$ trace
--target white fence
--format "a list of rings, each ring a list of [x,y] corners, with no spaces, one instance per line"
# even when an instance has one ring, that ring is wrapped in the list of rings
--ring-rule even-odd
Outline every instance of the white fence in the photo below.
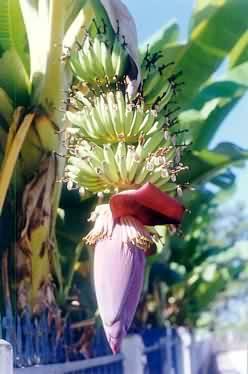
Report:
[[[73,362],[68,362],[61,364],[57,364],[16,369],[13,372],[13,354],[10,344],[3,341],[0,347],[0,374],[58,374],[99,374],[103,373],[114,374],[123,374],[123,362],[124,358],[122,354],[117,355],[105,356],[88,360]],[[153,345],[145,348],[145,353],[148,363],[146,373],[153,374],[196,374],[194,370],[192,370],[191,349],[191,340],[190,336],[186,331],[182,331],[176,337],[171,334],[172,330],[168,329],[168,333],[166,337],[161,338]]]
[[[0,374],[13,374],[13,351],[11,345],[7,342],[3,340],[0,339]]]

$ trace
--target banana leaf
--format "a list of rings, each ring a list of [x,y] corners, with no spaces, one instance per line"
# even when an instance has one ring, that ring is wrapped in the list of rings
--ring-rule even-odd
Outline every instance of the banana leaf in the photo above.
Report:
[[[143,43],[140,48],[140,53],[142,61],[147,51],[147,47],[149,47],[149,52],[152,53],[165,50],[166,47],[177,42],[179,37],[179,27],[176,21],[172,21],[167,24],[150,38]]]
[[[193,149],[197,149],[199,150],[208,146],[219,128],[229,113],[236,105],[246,92],[248,87],[248,64],[247,62],[229,71],[222,80],[216,81],[205,86],[195,98],[192,104],[192,112],[188,112],[187,123],[191,132],[193,144]],[[191,126],[189,114],[192,113],[193,119],[198,115],[197,122],[192,121]],[[183,112],[181,118],[181,124],[184,128],[187,125],[183,123]]]
[[[179,54],[177,48],[168,47],[164,49],[164,57],[159,61],[162,63],[175,62],[174,67],[168,72],[173,73],[182,71],[186,83],[182,90],[178,93],[177,100],[183,109],[188,107],[201,86],[208,81],[212,74],[216,71],[238,42],[248,27],[248,20],[246,15],[248,12],[248,2],[245,0],[229,0],[218,2],[210,1],[204,2],[204,6],[197,4],[191,19],[191,26],[188,41],[181,45]],[[154,45],[159,45],[163,43],[154,37]],[[150,47],[153,48],[153,43]]]
[[[20,58],[27,72],[29,71],[28,49],[28,45],[25,27],[22,15],[20,8],[19,0],[1,0],[0,3],[0,55],[7,51],[12,49],[16,51]]]
[[[180,183],[184,183],[189,182],[194,185],[199,185],[208,181],[209,181],[220,173],[222,170],[231,166],[237,166],[244,165],[244,161],[248,159],[248,151],[241,148],[231,143],[223,142],[216,147],[212,150],[204,149],[200,151],[193,151],[188,153],[184,158],[185,164],[189,165],[189,170],[181,174],[178,179]]]

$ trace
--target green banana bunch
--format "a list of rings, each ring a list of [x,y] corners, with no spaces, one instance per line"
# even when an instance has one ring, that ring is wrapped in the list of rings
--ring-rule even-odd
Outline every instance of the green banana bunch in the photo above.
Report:
[[[117,144],[105,144],[102,146],[83,140],[73,147],[68,159],[68,163],[66,169],[65,180],[73,183],[76,188],[83,188],[92,192],[104,192],[109,193],[120,190],[137,188],[146,182],[150,182],[157,186],[164,191],[171,191],[177,189],[176,178],[177,174],[185,169],[178,158],[178,154],[181,149],[174,146],[172,138],[164,139],[162,131],[159,131],[145,141],[140,140],[137,145],[128,145],[122,141]]]
[[[130,144],[136,144],[142,134],[146,138],[150,137],[162,129],[165,124],[165,117],[159,116],[156,110],[149,109],[145,109],[145,105],[143,101],[135,103],[130,101],[127,94],[118,90],[115,92],[110,91],[99,96],[95,96],[91,99],[84,97],[80,92],[76,93],[76,99],[81,103],[81,107],[79,111],[72,112],[68,111],[67,116],[73,127],[74,135],[80,139],[82,137],[88,140],[93,141],[97,144],[116,143],[120,141],[126,142]],[[72,132],[71,127],[67,131]]]
[[[174,62],[165,63],[165,58],[163,55],[162,51],[150,53],[148,49],[143,59],[142,65],[143,87],[142,91],[145,103],[148,107],[152,106],[158,108],[160,111],[163,110],[170,101],[173,100],[177,93],[178,89],[183,83],[177,81],[181,74],[181,72],[175,73],[174,70]]]
[[[70,60],[70,64],[72,71],[78,80],[87,83],[87,85],[94,87],[109,85],[111,82],[122,79],[125,74],[128,64],[128,54],[124,43],[120,40],[120,36],[116,33],[112,45],[108,42],[105,39],[101,34],[97,34],[93,39],[90,35],[87,35],[82,46],[81,46],[76,50],[71,53]]]
[[[141,84],[141,78],[138,51],[138,41],[135,23],[127,8],[121,1],[117,2],[113,2],[98,0],[91,0],[89,3],[93,10],[95,17],[87,29],[87,32],[82,43],[78,43],[78,48],[71,50],[69,54],[69,60],[71,68],[77,80],[76,84],[80,87],[86,85],[90,88],[94,89],[94,95],[103,92],[108,91],[109,87],[115,88],[117,83],[117,85],[125,83],[127,91],[130,97],[135,97]]]

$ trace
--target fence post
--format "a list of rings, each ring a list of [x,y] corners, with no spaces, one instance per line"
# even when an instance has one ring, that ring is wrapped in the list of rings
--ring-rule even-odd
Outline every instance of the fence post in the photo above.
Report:
[[[174,359],[174,363],[175,367],[174,369],[176,374],[189,374],[189,373],[184,371],[184,366],[183,347],[182,340],[179,333],[177,329],[174,328],[173,331],[173,345]]]
[[[163,371],[163,373],[168,374],[174,374],[173,364],[172,351],[172,331],[170,326],[167,326],[166,329],[166,345],[165,349],[166,355],[166,359]]]
[[[13,353],[12,346],[7,342],[1,339],[0,340],[0,374],[13,374]]]
[[[193,369],[192,361],[193,357],[191,349],[192,349],[191,342],[192,344],[192,338],[189,332],[186,328],[180,327],[178,328],[178,332],[182,342],[182,346],[183,364],[183,369],[185,374],[194,374]]]

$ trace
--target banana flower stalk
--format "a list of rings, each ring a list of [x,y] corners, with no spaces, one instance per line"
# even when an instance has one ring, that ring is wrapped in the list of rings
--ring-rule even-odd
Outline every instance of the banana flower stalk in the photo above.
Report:
[[[91,216],[91,220],[95,222],[94,229],[85,237],[88,244],[95,245],[94,264],[94,279],[97,301],[107,339],[113,352],[117,353],[120,349],[121,342],[132,322],[139,301],[143,286],[145,264],[147,255],[154,253],[156,246],[148,227],[163,224],[170,224],[177,225],[181,222],[184,211],[183,206],[175,199],[166,194],[150,183],[146,184],[137,190],[132,190],[121,192],[112,196],[109,204],[98,206]]]

